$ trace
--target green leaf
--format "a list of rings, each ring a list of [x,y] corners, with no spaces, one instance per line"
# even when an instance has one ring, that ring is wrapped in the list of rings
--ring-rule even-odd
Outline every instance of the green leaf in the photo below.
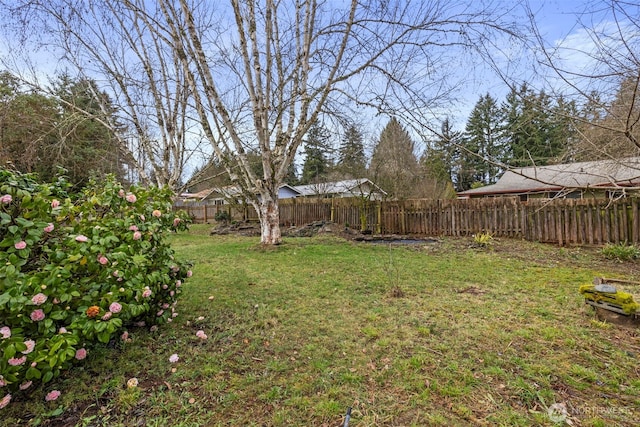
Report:
[[[62,340],[58,340],[50,349],[49,354],[52,355],[57,352],[60,348],[60,347],[66,342]]]
[[[15,220],[17,224],[24,228],[30,228],[34,226],[34,222],[23,218],[18,217]]]
[[[37,369],[33,367],[29,367],[29,368],[26,373],[26,378],[27,380],[36,379],[40,379],[41,377],[41,372]]]
[[[47,371],[42,378],[42,382],[45,383],[49,382],[53,377],[54,375],[52,371]],[[55,359],[54,360],[55,362]]]
[[[7,360],[14,357],[16,353],[16,350],[14,345],[12,344],[10,344],[5,348],[4,353],[4,359]]]
[[[0,212],[0,225],[5,225],[11,222],[11,216],[6,213],[2,212]]]
[[[6,304],[11,299],[11,295],[7,292],[0,294],[0,307]]]
[[[108,331],[104,331],[98,334],[98,340],[103,343],[108,343],[111,335]]]

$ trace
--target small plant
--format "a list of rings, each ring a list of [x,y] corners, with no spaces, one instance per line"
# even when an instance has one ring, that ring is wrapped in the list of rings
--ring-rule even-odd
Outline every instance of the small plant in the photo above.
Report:
[[[216,222],[227,223],[228,223],[232,220],[230,213],[227,211],[220,211],[215,214],[214,218]]]
[[[491,234],[487,232],[482,232],[484,233],[479,233],[473,236],[474,238],[474,245],[478,247],[486,247],[490,246],[493,242],[493,238]]]
[[[608,259],[616,260],[621,262],[624,261],[628,261],[640,258],[640,249],[633,245],[629,245],[621,243],[619,244],[607,244],[602,250],[602,254]]]

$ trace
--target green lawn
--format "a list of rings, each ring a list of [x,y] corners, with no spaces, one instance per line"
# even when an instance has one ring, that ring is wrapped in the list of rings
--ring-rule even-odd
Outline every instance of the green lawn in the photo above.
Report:
[[[262,250],[256,238],[208,235],[206,226],[194,226],[191,232],[171,237],[178,256],[195,261],[193,277],[185,284],[176,320],[153,334],[141,328],[130,330],[131,342],[91,353],[82,367],[57,380],[55,387],[64,392],[58,401],[45,403],[43,397],[51,387],[33,393],[30,401],[18,399],[0,413],[3,425],[159,426],[339,426],[348,407],[353,407],[351,426],[510,426],[553,425],[546,408],[554,404],[565,404],[573,426],[633,426],[640,420],[640,334],[635,330],[597,321],[578,293],[578,287],[599,275],[614,277],[637,270],[635,264],[618,264],[604,260],[597,250],[559,247],[499,239],[488,249],[471,249],[472,239],[444,239],[438,243],[407,247],[348,242],[335,237],[289,238],[276,249]],[[134,376],[139,386],[130,389],[125,385]],[[198,330],[205,331],[206,341],[195,336]],[[177,364],[168,362],[173,353],[179,356]]]

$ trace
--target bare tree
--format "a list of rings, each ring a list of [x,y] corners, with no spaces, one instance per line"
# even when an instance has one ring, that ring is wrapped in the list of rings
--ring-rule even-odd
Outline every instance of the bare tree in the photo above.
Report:
[[[451,78],[464,64],[465,55],[516,37],[515,25],[507,23],[517,2],[477,2],[442,0],[353,0],[340,2],[317,0],[232,0],[223,4],[196,0],[111,0],[79,2],[68,0],[20,0],[19,5],[44,13],[56,25],[51,28],[59,35],[68,60],[81,69],[91,68],[110,78],[119,103],[126,109],[137,132],[135,140],[158,177],[163,169],[180,169],[184,145],[172,152],[187,124],[174,120],[192,105],[202,132],[231,177],[260,216],[262,244],[277,244],[281,241],[277,192],[311,123],[328,114],[348,114],[354,107],[404,118],[416,131],[428,126],[428,115],[436,115],[450,103],[458,81]],[[256,150],[261,154],[262,174],[256,174],[246,155]]]
[[[185,166],[197,147],[198,137],[189,138],[189,130],[195,124],[189,117],[190,90],[180,63],[164,41],[141,20],[136,11],[118,1],[30,0],[5,2],[4,7],[13,17],[14,29],[20,25],[23,43],[35,45],[58,54],[60,63],[81,77],[95,80],[118,108],[117,114],[103,114],[99,118],[73,104],[68,106],[94,119],[100,119],[119,139],[119,146],[128,164],[133,166],[133,179],[145,183],[178,189]],[[32,73],[25,72],[19,73],[22,81],[39,91],[54,95],[40,78],[41,70],[34,69]],[[105,110],[111,106],[99,102],[106,98],[100,93],[95,93],[95,99]],[[12,72],[17,73],[16,61],[25,59],[12,56],[13,65],[5,61],[5,66],[12,66]]]
[[[572,151],[575,158],[582,160],[593,160],[636,155],[640,147],[640,2],[627,0],[590,1],[577,16],[577,24],[572,36],[552,45],[545,41],[539,30],[535,33],[538,41],[539,63],[550,72],[547,76],[549,84],[582,106],[579,112],[570,116],[579,134],[578,142]],[[580,36],[581,43],[572,42],[576,35]],[[530,12],[531,19],[534,23],[534,15]]]
[[[292,2],[230,0],[230,7],[222,7],[216,19],[199,2],[160,0],[159,5],[165,17],[161,24],[146,16],[148,24],[170,43],[182,63],[202,125],[218,157],[224,160],[234,182],[241,187],[259,214],[262,229],[261,240],[263,244],[277,244],[281,241],[277,194],[278,188],[311,124],[322,115],[361,105],[415,119],[437,108],[448,97],[451,87],[445,84],[447,75],[439,68],[455,57],[449,53],[454,45],[474,46],[498,31],[513,35],[494,13],[499,10],[505,15],[506,9],[478,10],[464,2],[438,1],[353,1],[340,3],[311,0],[299,0]],[[263,174],[258,176],[250,169],[245,153],[251,147],[257,147],[262,156]],[[231,16],[229,27],[218,30],[206,27],[208,22]],[[147,2],[129,0],[128,6],[142,15]]]

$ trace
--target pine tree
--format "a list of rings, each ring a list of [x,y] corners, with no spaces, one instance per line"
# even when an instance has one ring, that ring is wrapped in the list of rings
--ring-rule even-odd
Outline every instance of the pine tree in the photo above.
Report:
[[[376,183],[391,196],[400,199],[416,196],[416,186],[419,182],[421,174],[420,168],[414,152],[414,143],[410,136],[397,119],[392,118],[382,131],[373,153],[369,170],[369,174]]]
[[[310,128],[306,136],[304,147],[305,159],[303,164],[302,173],[300,181],[303,184],[307,184],[317,182],[323,179],[327,174],[330,168],[331,164],[328,158],[328,154],[330,150],[329,133],[325,127],[317,121]]]
[[[448,117],[441,123],[441,131],[437,138],[428,146],[423,155],[420,162],[425,170],[427,178],[435,181],[440,189],[441,197],[431,196],[434,198],[446,198],[455,195],[453,184],[456,158],[459,151],[458,147],[461,141],[461,133],[453,130]]]
[[[535,93],[524,83],[519,90],[512,89],[508,95],[503,108],[505,112],[505,136],[508,141],[508,163],[512,166],[547,165],[558,161],[567,147],[566,134],[556,129],[552,115],[553,104],[551,98],[543,91],[538,94]]]
[[[502,135],[503,117],[502,112],[497,102],[489,93],[479,99],[471,113],[465,128],[464,150],[460,153],[461,169],[468,171],[464,179],[465,183],[459,187],[467,187],[470,181],[486,185],[495,183],[502,169],[495,163],[503,161],[505,156],[505,143]]]
[[[362,133],[356,125],[350,124],[346,129],[338,153],[338,161],[336,165],[336,171],[342,176],[346,178],[359,178],[363,176],[366,170],[366,160]]]

